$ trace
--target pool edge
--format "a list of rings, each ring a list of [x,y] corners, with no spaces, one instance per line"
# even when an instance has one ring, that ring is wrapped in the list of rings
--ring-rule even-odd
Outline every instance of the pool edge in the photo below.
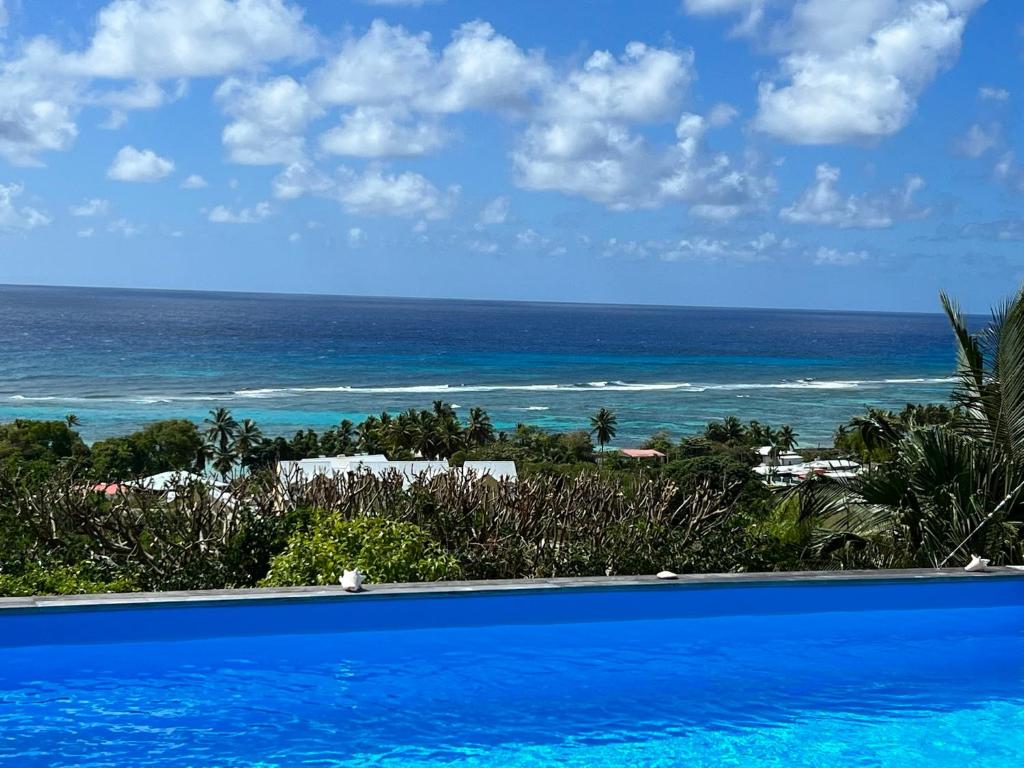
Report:
[[[255,604],[281,601],[302,602],[344,599],[358,600],[540,592],[568,590],[604,590],[650,588],[710,588],[730,586],[779,586],[809,584],[845,584],[974,579],[1005,579],[1024,578],[1024,571],[1005,566],[991,568],[987,571],[968,573],[961,569],[912,569],[686,574],[667,580],[651,576],[571,577],[525,579],[371,584],[358,593],[350,593],[335,585],[275,588],[255,588],[15,597],[0,597],[0,613],[27,613],[103,608],[107,609],[199,605]]]

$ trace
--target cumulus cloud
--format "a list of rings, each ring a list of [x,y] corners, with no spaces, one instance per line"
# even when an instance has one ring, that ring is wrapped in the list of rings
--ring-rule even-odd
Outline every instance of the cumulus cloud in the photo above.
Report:
[[[321,114],[321,108],[312,99],[305,88],[290,76],[280,76],[263,82],[244,82],[235,78],[229,78],[216,89],[215,97],[227,114],[235,118],[223,131],[222,139],[232,162],[255,165],[291,163],[304,157],[304,131],[310,120]]]
[[[835,266],[854,266],[863,263],[869,259],[869,255],[865,250],[853,251],[852,250],[846,251],[822,246],[818,248],[814,255],[814,262],[816,265]]]
[[[23,186],[16,184],[0,185],[0,231],[24,231],[47,225],[52,221],[46,213],[30,206],[19,206],[16,199],[21,197],[24,191]]]
[[[347,238],[349,245],[353,247],[356,247],[362,244],[366,238],[365,232],[359,227],[351,227],[348,231]]]
[[[753,262],[770,260],[776,252],[792,247],[792,242],[787,239],[781,241],[773,232],[764,232],[756,237],[746,240],[739,240],[703,237],[685,238],[675,242],[666,243],[660,250],[660,259],[667,261],[680,261],[697,260]]]
[[[323,195],[331,193],[336,187],[335,181],[327,175],[308,162],[302,161],[289,164],[283,171],[274,178],[272,185],[274,197],[281,199],[294,199],[307,195]]]
[[[500,35],[486,22],[477,21],[465,23],[454,32],[452,41],[440,52],[431,49],[431,36],[426,33],[412,34],[400,26],[393,26],[376,19],[364,36],[351,38],[311,77],[311,87],[317,99],[326,104],[371,106],[400,104],[424,112],[453,112],[485,108],[515,108],[524,104],[529,93],[548,78],[548,69],[540,56],[522,51],[509,39]]]
[[[780,217],[794,223],[847,228],[884,228],[892,226],[896,219],[926,216],[928,211],[917,207],[913,197],[924,185],[924,180],[919,176],[909,175],[902,186],[891,190],[886,194],[873,197],[867,196],[845,195],[839,191],[838,184],[841,174],[839,168],[826,164],[821,164],[816,167],[815,180],[792,205],[780,210]]]
[[[196,0],[185,3],[168,0],[116,0],[101,10],[97,18],[96,31],[87,49],[83,52],[66,54],[61,66],[69,72],[92,77],[157,79],[214,76],[237,70],[253,69],[266,62],[289,58],[305,58],[315,51],[315,35],[304,25],[302,9],[279,0]]]
[[[993,176],[996,181],[1012,191],[1024,193],[1024,167],[1017,161],[1015,152],[1011,150],[1002,154],[993,167]]]
[[[415,217],[427,219],[440,219],[449,216],[457,201],[460,190],[458,186],[450,186],[445,192],[438,189],[422,175],[411,172],[388,174],[377,168],[371,168],[360,174],[346,168],[341,168],[335,196],[347,212],[359,215],[378,216]]]
[[[369,106],[357,108],[343,116],[339,125],[320,136],[320,146],[323,151],[337,155],[370,158],[413,156],[428,154],[440,148],[445,140],[445,133],[437,123],[431,120],[419,120],[412,118],[405,109]]]
[[[281,0],[196,0],[186,3],[169,0],[113,0],[98,13],[94,34],[84,49],[67,51],[53,39],[37,35],[20,48],[17,55],[0,64],[0,156],[18,165],[36,165],[44,152],[69,150],[78,135],[77,115],[84,106],[107,107],[111,113],[101,126],[116,129],[125,123],[129,110],[154,108],[182,95],[190,77],[215,76],[256,69],[273,60],[308,57],[316,50],[316,35],[302,22],[302,10]],[[160,82],[176,79],[170,88]]]
[[[768,4],[754,0],[685,0],[684,8],[693,14],[742,13],[741,31],[763,33],[762,44],[780,55],[777,76],[761,80],[758,93],[758,111],[753,124],[758,130],[794,144],[820,144],[870,141],[894,134],[907,125],[922,91],[958,57],[964,29],[971,14],[984,0],[875,0],[853,3],[842,0],[797,0],[775,24],[762,23]]]
[[[128,145],[119,150],[107,172],[107,177],[115,180],[129,182],[152,182],[164,178],[174,170],[174,163],[170,160],[160,156],[150,149],[139,150],[132,146]]]
[[[191,174],[180,185],[182,189],[199,189],[207,187],[208,185],[206,181],[201,175],[195,174]]]
[[[253,224],[261,222],[270,216],[272,212],[270,204],[266,202],[261,202],[252,207],[234,210],[222,205],[218,205],[209,212],[208,219],[211,223],[224,224]]]
[[[725,103],[713,107],[708,117],[679,112],[694,74],[692,51],[653,47],[631,41],[619,58],[604,50],[593,53],[582,66],[548,86],[512,156],[518,186],[533,190],[549,190],[583,197],[615,209],[655,207],[674,201],[691,205],[691,213],[709,218],[727,219],[760,205],[775,183],[746,164],[739,165],[727,155],[707,150],[705,139],[709,129],[729,123],[736,111]],[[643,126],[664,124],[675,122],[676,143],[667,145],[652,144],[642,131]]]
[[[106,216],[110,207],[108,199],[92,198],[79,205],[70,207],[70,212],[73,216],[80,217],[87,217]]]

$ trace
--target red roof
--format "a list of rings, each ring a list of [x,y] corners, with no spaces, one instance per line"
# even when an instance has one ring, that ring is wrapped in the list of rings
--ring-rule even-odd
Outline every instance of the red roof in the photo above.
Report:
[[[633,458],[664,458],[665,454],[659,451],[651,449],[627,448],[623,448],[619,451],[624,455]]]

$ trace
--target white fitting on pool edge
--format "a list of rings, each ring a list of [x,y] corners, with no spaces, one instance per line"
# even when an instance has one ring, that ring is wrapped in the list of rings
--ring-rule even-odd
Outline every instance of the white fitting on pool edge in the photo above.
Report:
[[[365,576],[357,569],[355,570],[345,570],[340,580],[340,583],[343,589],[349,592],[357,592],[361,591]]]
[[[986,571],[990,561],[977,555],[972,555],[971,562],[963,569],[968,572]]]
[[[667,580],[677,579],[678,578],[677,574],[666,570],[664,570],[655,575],[658,579]]]

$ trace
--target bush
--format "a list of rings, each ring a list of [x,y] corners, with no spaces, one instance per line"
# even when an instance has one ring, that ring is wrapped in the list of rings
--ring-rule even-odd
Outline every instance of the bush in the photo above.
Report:
[[[109,580],[105,580],[81,566],[53,565],[48,567],[34,566],[19,574],[0,573],[0,596],[28,596],[48,594],[65,595],[137,591],[138,588],[132,579],[125,577]]]
[[[365,574],[369,582],[435,581],[458,575],[458,567],[454,559],[444,554],[418,525],[376,518],[346,520],[337,512],[318,512],[308,530],[293,534],[285,551],[273,559],[268,576],[261,582],[261,586],[288,586],[337,584],[344,570],[358,569]]]

